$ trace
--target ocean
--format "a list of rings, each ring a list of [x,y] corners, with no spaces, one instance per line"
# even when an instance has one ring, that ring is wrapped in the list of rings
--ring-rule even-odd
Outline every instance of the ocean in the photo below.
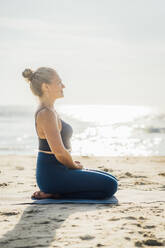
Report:
[[[71,155],[94,156],[165,156],[165,109],[161,109],[157,107],[140,106],[100,105],[68,105],[60,104],[54,107],[59,114],[61,119],[69,123],[73,129],[73,134],[71,138],[72,151]],[[38,140],[35,128],[34,114],[36,110],[36,106],[13,106],[0,106],[0,154],[27,155],[37,155],[38,149]]]

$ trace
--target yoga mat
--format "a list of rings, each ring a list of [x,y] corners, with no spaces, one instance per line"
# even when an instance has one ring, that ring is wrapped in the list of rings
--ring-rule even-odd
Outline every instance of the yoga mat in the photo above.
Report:
[[[76,203],[74,204],[79,203],[77,204],[81,203],[94,204],[117,204],[118,202],[117,198],[115,196],[111,196],[113,197],[98,200],[94,199],[43,199],[37,200],[33,198],[32,197],[33,202],[30,203],[33,204],[54,204],[71,203]]]

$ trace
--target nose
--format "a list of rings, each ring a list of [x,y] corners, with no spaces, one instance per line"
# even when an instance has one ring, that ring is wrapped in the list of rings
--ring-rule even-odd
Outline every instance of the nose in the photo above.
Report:
[[[66,85],[62,84],[62,88],[65,88],[65,86]]]

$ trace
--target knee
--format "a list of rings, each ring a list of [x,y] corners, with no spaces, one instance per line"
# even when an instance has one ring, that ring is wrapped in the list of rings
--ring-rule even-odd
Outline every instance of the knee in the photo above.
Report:
[[[112,186],[113,190],[112,189],[113,193],[114,195],[117,191],[118,187],[118,183],[116,179],[114,179],[113,182],[113,188]]]
[[[106,190],[107,194],[109,197],[113,195],[117,192],[118,187],[118,183],[116,179],[112,178],[108,178],[106,185]]]

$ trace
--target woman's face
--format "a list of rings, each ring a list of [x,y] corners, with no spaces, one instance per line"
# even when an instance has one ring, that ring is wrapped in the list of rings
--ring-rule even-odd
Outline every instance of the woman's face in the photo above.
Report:
[[[65,85],[63,84],[61,78],[57,75],[59,74],[55,74],[54,79],[53,81],[52,79],[52,86],[51,84],[52,88],[52,92],[54,93],[56,97],[60,97],[59,98],[64,96],[63,93],[63,88],[65,88]]]
[[[56,99],[56,98],[60,98],[64,96],[63,93],[63,88],[65,88],[65,86],[62,82],[60,78],[56,72],[55,75],[51,83],[52,84],[47,85],[48,87],[48,89],[50,97]]]

